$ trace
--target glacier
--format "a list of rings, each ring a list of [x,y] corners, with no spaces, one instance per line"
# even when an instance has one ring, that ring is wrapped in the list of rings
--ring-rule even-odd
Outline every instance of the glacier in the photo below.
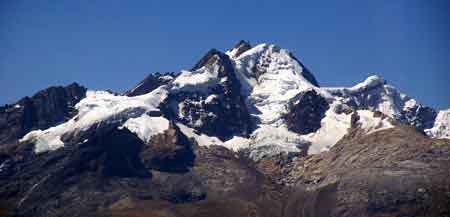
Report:
[[[124,123],[123,127],[129,128],[133,132],[137,133],[145,142],[152,133],[159,133],[165,127],[169,125],[165,123],[159,123],[155,126],[149,126],[155,124],[155,119],[149,117],[145,114],[152,111],[159,111],[158,106],[167,96],[167,90],[165,85],[147,94],[133,97],[119,96],[113,94],[105,91],[88,91],[85,98],[75,105],[78,114],[67,122],[45,130],[38,130],[32,131],[25,135],[20,141],[21,143],[30,142],[35,144],[34,152],[38,153],[55,150],[64,146],[64,142],[60,139],[66,134],[79,134],[83,132],[102,125],[116,124]],[[143,121],[150,121],[150,123],[143,124]],[[150,135],[145,135],[140,132],[150,133]],[[157,123],[163,120],[156,119]],[[137,123],[141,123],[138,127]]]

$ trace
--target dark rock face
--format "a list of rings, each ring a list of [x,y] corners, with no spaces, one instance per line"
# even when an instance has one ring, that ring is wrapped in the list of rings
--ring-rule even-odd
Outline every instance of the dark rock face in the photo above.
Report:
[[[68,144],[63,148],[48,153],[33,155],[26,159],[14,161],[7,172],[11,174],[1,180],[0,196],[2,201],[7,201],[15,205],[16,216],[46,216],[51,215],[90,216],[102,205],[94,200],[106,202],[127,192],[131,184],[142,185],[151,175],[139,160],[138,152],[143,145],[140,139],[128,131],[115,129],[101,134],[96,135],[84,143]],[[124,183],[124,190],[117,190],[117,180],[133,179],[133,177],[141,180],[130,180]],[[103,192],[102,197],[97,193]],[[17,180],[28,180],[22,182]]]
[[[402,111],[401,116],[398,118],[401,122],[409,124],[416,127],[418,130],[423,131],[426,129],[432,128],[434,124],[437,114],[437,112],[433,109],[432,108],[420,105],[416,105],[416,106],[405,111]]]
[[[93,155],[90,157],[94,160],[92,164],[94,166],[93,170],[99,172],[106,177],[144,177],[150,175],[145,166],[142,162],[139,155],[144,145],[140,139],[126,129],[118,130],[113,128],[112,130],[103,134],[97,134],[81,146],[82,154],[87,155]]]
[[[149,145],[145,145],[140,155],[141,159],[147,167],[152,169],[164,172],[188,172],[191,166],[192,168],[195,157],[189,139],[183,134],[180,131],[176,126],[172,124],[168,130],[164,133],[153,137]]]
[[[8,105],[0,108],[0,146],[9,143],[13,143],[31,130],[42,129],[46,129],[69,119],[75,115],[74,105],[84,98],[86,93],[86,88],[74,83],[65,87],[58,86],[48,88],[37,93],[31,97],[25,97],[13,105]]]
[[[166,100],[161,107],[166,116],[170,119],[176,120],[207,135],[214,136],[223,139],[227,139],[235,135],[247,135],[250,131],[251,126],[250,117],[244,99],[240,94],[240,84],[237,79],[229,57],[225,54],[213,49],[206,54],[194,67],[194,70],[203,67],[208,67],[212,68],[218,65],[219,70],[218,77],[221,82],[217,85],[210,88],[207,93],[199,91],[197,92],[180,92],[170,93]],[[208,96],[211,99],[207,100]]]
[[[289,130],[301,134],[308,134],[317,130],[321,127],[321,121],[325,113],[329,108],[327,101],[314,90],[310,90],[305,92],[300,93],[292,99],[288,106],[288,113],[284,117]]]
[[[125,158],[121,159],[124,161],[116,165],[128,165],[132,166],[124,171],[130,171],[134,168],[144,167],[148,170],[154,170],[164,172],[182,173],[189,171],[190,166],[192,168],[195,157],[192,147],[192,142],[183,134],[182,134],[177,126],[171,123],[169,128],[163,133],[153,136],[149,144],[145,144],[133,134],[125,129],[117,131],[121,124],[121,121],[114,124],[100,124],[93,126],[89,129],[77,134],[66,134],[61,137],[62,141],[67,144],[79,144],[86,143],[83,141],[88,141],[88,146],[103,146],[108,147],[108,152],[115,160],[121,157],[131,156],[133,160]],[[120,171],[117,168],[110,171]],[[119,157],[114,157],[116,153]],[[139,167],[137,162],[139,162]]]
[[[217,56],[218,58],[223,59],[228,62],[222,66],[228,68],[223,70],[230,70],[231,67],[232,69],[231,63],[229,60],[224,58],[224,54],[216,49],[211,49],[192,67],[191,71],[195,71],[195,70],[199,69],[204,66],[210,66],[214,64],[215,62],[214,56]],[[229,61],[229,64],[226,64],[228,63]]]
[[[8,201],[16,205],[18,216],[47,216],[51,214],[65,214],[71,216],[91,216],[96,213],[98,208],[128,195],[128,194],[152,198],[160,194],[151,180],[152,165],[146,165],[141,152],[150,148],[132,133],[126,129],[112,128],[108,130],[99,131],[83,143],[66,144],[65,147],[48,153],[32,155],[27,159],[13,161],[8,169],[1,171],[0,175],[8,173],[1,181],[0,194],[1,201]],[[168,153],[154,152],[154,157]],[[26,178],[26,182],[17,181]],[[175,162],[181,159],[171,159]],[[165,162],[171,163],[170,159]]]
[[[159,73],[149,74],[145,79],[140,82],[133,88],[125,92],[126,97],[127,96],[133,96],[142,95],[150,92],[163,85],[167,84],[171,81],[172,81],[174,77],[178,74],[172,72],[168,72],[166,73]]]
[[[114,129],[99,131],[83,143],[70,143],[57,150],[36,155],[31,155],[26,159],[12,160],[9,167],[0,171],[0,205],[9,204],[8,212],[16,216],[113,216],[131,216],[135,215],[158,216],[169,213],[169,216],[246,216],[250,215],[266,217],[277,216],[281,209],[284,198],[280,190],[254,168],[250,162],[236,156],[236,154],[222,147],[198,147],[180,133],[176,127],[172,127],[164,133],[153,138],[149,144],[145,144],[127,129]],[[22,146],[32,146],[30,143]],[[171,169],[166,168],[167,163]],[[183,168],[177,170],[171,168]]]

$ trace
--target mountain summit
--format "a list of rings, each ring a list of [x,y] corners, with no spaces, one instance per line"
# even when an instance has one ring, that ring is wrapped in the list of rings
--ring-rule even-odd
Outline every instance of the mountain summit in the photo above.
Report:
[[[411,213],[421,217],[430,211],[448,212],[439,204],[449,202],[446,193],[450,144],[450,110],[439,111],[421,104],[398,90],[381,77],[374,75],[351,87],[321,87],[312,73],[289,51],[273,44],[261,44],[254,46],[242,40],[226,53],[212,48],[190,69],[175,73],[153,73],[121,95],[105,91],[88,90],[76,84],[65,87],[53,87],[0,109],[0,203],[13,204],[8,211],[17,216],[134,216],[144,214],[152,216],[216,216],[215,208],[222,210],[225,216],[246,216],[253,212],[257,216],[381,216]],[[298,208],[309,215],[297,213]],[[434,196],[437,189],[442,192]]]
[[[117,96],[103,91],[88,91],[86,98],[76,105],[79,114],[68,122],[43,131],[35,131],[21,138],[22,142],[34,142],[38,147],[43,143],[47,148],[35,148],[43,151],[65,146],[61,139],[66,133],[78,134],[98,125],[105,125],[122,123],[125,128],[129,121],[147,120],[149,109],[162,113],[162,119],[173,121],[183,129],[188,129],[185,133],[194,138],[205,136],[209,141],[197,141],[201,145],[221,145],[236,151],[242,149],[249,150],[254,159],[281,153],[302,152],[313,154],[329,149],[340,140],[355,123],[370,133],[392,127],[400,123],[410,124],[432,137],[441,138],[449,138],[449,131],[445,118],[448,111],[436,111],[431,108],[423,106],[391,86],[380,76],[372,76],[352,87],[332,88],[318,86],[315,77],[289,51],[272,44],[260,44],[252,48],[248,42],[241,41],[232,49],[224,53],[215,49],[210,50],[191,70],[179,73],[150,75],[123,96]],[[158,124],[144,121],[133,130],[148,132],[144,126]],[[358,120],[352,124],[352,118]],[[238,144],[234,144],[234,140],[239,140]]]

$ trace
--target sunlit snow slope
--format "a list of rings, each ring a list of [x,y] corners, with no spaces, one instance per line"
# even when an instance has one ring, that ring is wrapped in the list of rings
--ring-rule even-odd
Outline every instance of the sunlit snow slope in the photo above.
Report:
[[[168,128],[168,121],[163,118],[152,118],[146,114],[153,111],[158,111],[158,106],[167,95],[167,90],[163,86],[149,93],[144,95],[134,97],[118,96],[105,91],[88,91],[86,97],[75,106],[78,112],[76,116],[64,123],[46,130],[38,130],[30,132],[21,139],[21,142],[33,142],[35,145],[35,153],[43,152],[60,148],[64,146],[64,142],[60,139],[65,135],[72,134],[79,134],[94,128],[100,128],[105,125],[122,124],[132,132],[136,133],[143,141],[147,141],[152,135],[160,133]]]

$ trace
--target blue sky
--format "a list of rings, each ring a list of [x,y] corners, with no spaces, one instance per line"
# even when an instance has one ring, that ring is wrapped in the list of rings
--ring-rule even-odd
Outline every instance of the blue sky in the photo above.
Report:
[[[91,89],[111,89],[119,92],[131,87],[151,72],[164,71],[177,71],[190,68],[197,60],[211,48],[225,50],[231,47],[240,39],[248,40],[253,44],[265,42],[275,43],[292,51],[314,74],[322,86],[347,86],[352,85],[375,73],[382,76],[397,88],[425,104],[439,108],[450,108],[450,0],[426,1],[422,0],[338,1],[186,1],[116,1],[112,0],[104,1],[87,0],[73,1],[44,1],[0,0],[0,83],[1,89],[0,104],[11,103],[20,98],[52,85],[64,85],[75,81]]]

